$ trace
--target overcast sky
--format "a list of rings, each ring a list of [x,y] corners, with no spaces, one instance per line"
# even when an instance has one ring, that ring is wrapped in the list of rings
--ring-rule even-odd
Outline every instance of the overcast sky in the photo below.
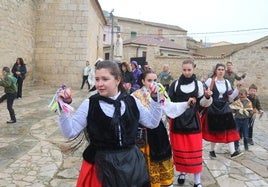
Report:
[[[103,10],[107,10],[109,12],[114,9],[113,15],[117,16],[131,18],[160,23],[175,25],[180,27],[188,31],[188,36],[192,37],[197,40],[201,39],[205,42],[215,42],[226,41],[234,43],[250,42],[268,35],[268,0],[157,0],[98,0]]]

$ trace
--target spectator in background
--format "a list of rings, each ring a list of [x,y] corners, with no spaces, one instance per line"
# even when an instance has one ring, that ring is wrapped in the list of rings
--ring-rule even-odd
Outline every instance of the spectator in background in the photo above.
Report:
[[[98,58],[95,63],[93,67],[92,67],[90,72],[88,76],[88,82],[90,86],[89,92],[94,91],[96,90],[95,81],[95,69],[98,63],[104,60],[102,58]]]
[[[143,71],[150,71],[151,69],[151,67],[147,64],[146,63],[143,67]]]
[[[21,58],[17,58],[17,59],[14,65],[13,66],[12,71],[13,75],[17,78],[17,97],[18,99],[22,98],[22,90],[23,82],[25,78],[25,76],[27,72],[26,66],[23,59]]]
[[[248,125],[250,117],[252,114],[252,110],[253,110],[251,101],[247,98],[247,91],[244,89],[240,89],[239,92],[238,99],[235,101],[230,105],[231,109],[233,109],[234,113],[234,116],[238,131],[240,135],[240,138],[244,137],[243,138],[245,151],[249,150],[248,149]],[[236,150],[240,151],[239,146],[239,140],[238,140],[236,141],[235,142],[235,150]]]
[[[169,87],[170,84],[173,79],[172,75],[171,77],[171,72],[169,70],[169,66],[166,64],[164,64],[163,67],[163,71],[159,74],[157,78],[158,78],[159,82],[165,87],[166,91],[168,91]]]
[[[10,74],[10,70],[8,67],[4,67],[2,70],[3,79],[2,77],[0,80],[0,86],[3,86],[4,88],[5,93],[0,99],[0,103],[1,103],[5,100],[7,100],[7,108],[9,112],[10,116],[11,119],[6,123],[16,123],[16,119],[15,114],[13,107],[13,103],[15,98],[16,98],[17,94],[16,81],[18,81],[14,79],[17,79]]]
[[[122,62],[121,65],[121,71],[122,75],[123,83],[124,88],[126,89],[128,93],[132,93],[134,90],[133,86],[135,83],[135,79],[132,71],[131,70],[131,69],[128,63],[126,62]]]
[[[251,84],[249,87],[248,94],[248,98],[252,103],[253,110],[253,114],[250,119],[249,122],[249,136],[248,134],[249,139],[248,143],[251,145],[254,145],[253,136],[253,130],[254,124],[256,117],[257,113],[259,113],[261,118],[262,114],[263,116],[264,111],[262,109],[259,98],[257,95],[257,89],[258,89],[256,85],[255,84]]]
[[[83,69],[82,80],[82,84],[80,88],[81,89],[83,89],[83,87],[85,83],[86,81],[88,85],[88,89],[90,89],[90,86],[88,81],[88,77],[91,70],[90,64],[89,61],[86,61],[86,65]]]
[[[234,81],[237,80],[239,81],[245,78],[247,74],[246,72],[241,75],[243,76],[238,76],[232,69],[233,66],[232,61],[231,63],[230,61],[226,63],[226,72],[224,76],[224,79],[227,79],[230,83],[233,90],[234,85]]]
[[[134,90],[140,89],[139,88],[142,86],[138,84],[138,80],[139,80],[142,73],[142,72],[139,68],[138,63],[135,61],[131,61],[131,66],[133,75],[135,79],[135,81],[133,85],[131,86],[135,89]]]

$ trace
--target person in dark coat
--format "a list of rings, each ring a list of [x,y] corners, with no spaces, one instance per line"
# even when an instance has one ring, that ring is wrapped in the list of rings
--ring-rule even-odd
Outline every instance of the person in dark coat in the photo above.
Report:
[[[21,58],[17,58],[16,62],[13,66],[12,71],[13,75],[17,78],[17,97],[18,99],[22,98],[22,90],[23,82],[25,78],[27,71],[26,66],[23,59]]]

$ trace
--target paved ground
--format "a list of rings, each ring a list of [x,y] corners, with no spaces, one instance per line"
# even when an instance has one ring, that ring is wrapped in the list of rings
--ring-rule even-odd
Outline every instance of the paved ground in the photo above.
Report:
[[[68,152],[66,148],[72,145],[61,136],[56,121],[56,114],[50,111],[47,107],[55,91],[55,88],[29,87],[25,87],[23,93],[23,98],[15,101],[14,106],[18,122],[15,124],[5,124],[9,118],[5,103],[0,104],[0,186],[11,187],[21,186],[46,187],[74,187],[81,162],[81,154],[83,146],[74,153]],[[232,186],[239,187],[255,187],[268,186],[268,126],[267,119],[258,120],[255,129],[255,145],[250,147],[250,151],[244,153],[241,157],[234,159],[230,159],[226,145],[220,144],[217,150],[217,159],[211,160],[208,156],[209,144],[204,141],[204,147],[203,156],[204,160],[202,180],[203,186],[214,187],[228,187]],[[88,96],[86,89],[82,90],[74,89],[73,106],[76,107]],[[193,186],[193,175],[188,175],[184,186]],[[174,186],[178,186],[175,178]],[[3,91],[1,88],[0,92],[2,95]],[[175,172],[175,176],[179,175]]]

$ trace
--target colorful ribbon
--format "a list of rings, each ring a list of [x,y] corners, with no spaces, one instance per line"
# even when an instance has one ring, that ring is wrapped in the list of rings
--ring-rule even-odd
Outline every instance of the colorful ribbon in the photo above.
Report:
[[[68,104],[63,101],[65,99],[70,98],[71,100],[71,96],[66,92],[66,85],[63,85],[59,88],[58,88],[51,101],[48,106],[49,107],[51,111],[57,112],[59,116],[62,112],[64,112],[68,114],[72,111],[74,110],[74,108]],[[60,99],[59,93],[60,93],[63,92],[64,94],[64,98]]]

